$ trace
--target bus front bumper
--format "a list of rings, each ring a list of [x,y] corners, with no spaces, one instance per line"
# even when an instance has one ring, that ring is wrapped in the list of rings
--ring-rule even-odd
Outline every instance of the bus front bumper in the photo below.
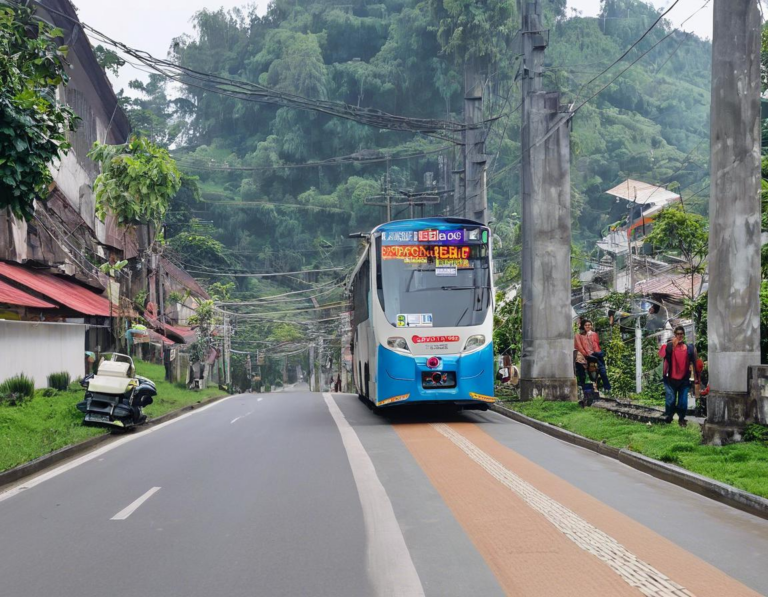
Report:
[[[434,369],[427,367],[428,356],[415,356],[396,352],[382,346],[378,346],[378,368],[376,406],[391,406],[417,403],[436,402],[447,402],[467,406],[494,402],[494,363],[493,346],[490,342],[480,350],[462,355],[437,355],[441,360],[440,366]],[[424,372],[430,374],[435,372],[455,374],[456,386],[448,388],[424,388],[422,381]]]

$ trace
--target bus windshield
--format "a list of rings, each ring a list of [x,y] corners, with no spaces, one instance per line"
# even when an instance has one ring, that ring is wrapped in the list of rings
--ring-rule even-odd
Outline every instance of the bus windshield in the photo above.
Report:
[[[491,280],[487,244],[481,243],[463,245],[417,244],[395,244],[383,242],[380,236],[376,241],[377,265],[377,292],[380,303],[390,324],[396,327],[462,327],[479,325],[484,321],[491,302]]]

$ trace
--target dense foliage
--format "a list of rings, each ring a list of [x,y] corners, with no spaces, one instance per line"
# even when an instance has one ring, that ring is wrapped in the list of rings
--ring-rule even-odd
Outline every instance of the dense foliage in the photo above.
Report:
[[[94,184],[97,216],[103,220],[108,212],[114,214],[122,226],[137,223],[148,223],[159,224],[164,218],[170,199],[181,189],[181,174],[166,150],[156,146],[145,137],[132,137],[128,143],[121,145],[110,145],[95,143],[88,157],[101,164],[102,172],[97,178]]]
[[[332,5],[324,2],[275,0],[261,18],[253,9],[202,11],[195,16],[196,36],[176,39],[172,59],[197,71],[255,82],[309,98],[326,99],[408,116],[463,120],[464,61],[477,59],[487,78],[485,117],[501,116],[488,126],[489,194],[497,236],[504,248],[496,253],[515,268],[515,214],[519,213],[519,178],[515,165],[520,156],[519,89],[515,79],[520,63],[512,40],[521,23],[518,5],[512,0],[497,0],[480,5],[452,0],[394,0],[381,4]],[[133,86],[142,96],[128,101],[128,110],[136,127],[162,146],[174,143],[181,170],[198,176],[205,219],[213,222],[212,236],[240,255],[248,268],[263,270],[327,265],[328,258],[313,249],[318,238],[335,246],[351,231],[368,229],[382,221],[383,209],[366,204],[366,199],[381,193],[387,173],[393,189],[424,190],[424,175],[431,172],[440,187],[452,188],[451,174],[460,152],[443,142],[394,131],[383,131],[318,113],[244,101],[211,93],[198,84],[184,88],[183,97],[170,101],[164,80],[156,77]],[[603,192],[628,177],[678,186],[694,211],[705,213],[707,203],[695,194],[706,187],[710,65],[710,44],[691,35],[676,32],[579,111],[574,123],[572,176],[575,244],[589,247],[608,225],[625,216],[625,208]],[[581,101],[608,82],[616,70],[595,78],[639,37],[659,15],[651,5],[639,0],[605,0],[602,19],[567,16],[563,0],[544,1],[544,21],[549,33],[545,86],[562,91],[564,101]],[[662,22],[626,59],[632,60],[672,31]],[[443,212],[445,205],[426,207],[426,214]],[[395,218],[408,217],[408,209],[394,208]],[[285,166],[323,161],[324,165],[291,168]],[[360,162],[375,157],[391,159],[370,163]]]
[[[33,10],[23,4],[1,2],[0,7],[0,209],[8,207],[15,216],[25,219],[32,219],[35,199],[45,199],[52,179],[50,165],[67,153],[70,147],[66,133],[75,130],[77,118],[72,110],[59,102],[56,97],[57,86],[68,83],[68,76],[65,68],[67,48],[60,45],[58,39],[63,33],[36,16]]]
[[[374,205],[389,191],[401,202],[403,193],[453,189],[453,170],[460,168],[460,148],[443,139],[369,127],[322,113],[248,101],[210,92],[202,79],[187,80],[180,97],[173,98],[165,80],[153,75],[147,82],[131,84],[138,97],[122,98],[136,131],[172,151],[181,171],[190,176],[172,201],[166,220],[173,259],[209,282],[234,283],[233,300],[245,300],[333,281],[337,273],[277,279],[282,288],[251,274],[352,265],[358,247],[346,240],[349,232],[369,230],[384,220],[384,208]],[[463,121],[465,64],[480,70],[484,82],[488,195],[493,223],[495,257],[503,266],[500,288],[520,280],[520,125],[519,50],[520,4],[515,0],[387,0],[378,4],[337,5],[320,0],[273,0],[263,17],[253,8],[198,12],[194,19],[195,34],[175,39],[170,59],[194,71],[255,83],[313,100],[333,101],[410,117]],[[626,215],[626,204],[604,193],[629,177],[678,189],[689,212],[707,215],[711,43],[659,23],[617,68],[605,69],[631,46],[658,17],[658,10],[643,0],[603,0],[600,18],[584,18],[574,11],[567,13],[565,0],[544,0],[543,26],[548,30],[544,86],[562,93],[561,103],[579,105],[607,84],[607,88],[581,107],[573,122],[571,168],[575,271],[589,267],[595,240]],[[271,346],[270,355],[292,354],[292,337],[319,336],[324,330],[304,326],[313,313],[285,314],[308,303],[280,303],[270,323],[268,303],[248,308],[254,315],[239,322],[234,346],[245,351]],[[520,300],[500,304],[496,342],[513,348],[519,344]],[[441,203],[424,207],[424,215],[445,214],[448,194],[441,194]],[[610,84],[620,69],[650,49],[650,53]],[[412,214],[406,205],[393,206],[395,220]],[[320,303],[336,300],[340,292],[321,295]],[[634,380],[633,367],[627,368],[627,380]]]

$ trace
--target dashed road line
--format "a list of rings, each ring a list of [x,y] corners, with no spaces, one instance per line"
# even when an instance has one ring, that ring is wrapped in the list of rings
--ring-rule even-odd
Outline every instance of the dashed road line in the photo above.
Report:
[[[651,597],[694,597],[690,592],[647,563],[641,560],[610,536],[601,531],[561,504],[540,491],[505,467],[474,444],[445,424],[433,422],[432,427],[451,441],[473,460],[497,480],[524,500],[528,506],[537,511],[575,544],[604,562],[628,584],[637,589],[644,595]]]
[[[189,417],[194,416],[211,408],[218,406],[235,396],[227,396],[217,401],[196,409],[134,435],[125,436],[94,451],[86,454],[72,461],[63,464],[35,477],[31,478],[20,485],[4,491],[0,491],[0,502],[15,496],[42,483],[94,459],[98,458],[106,453],[123,445],[157,432],[166,427],[177,423]]]
[[[158,487],[153,487],[140,497],[110,519],[113,520],[125,520],[153,495],[162,488]]]
[[[230,423],[231,424],[233,424],[239,420],[244,418],[250,415],[254,411],[251,411],[247,413],[247,414],[239,416],[233,419]]]

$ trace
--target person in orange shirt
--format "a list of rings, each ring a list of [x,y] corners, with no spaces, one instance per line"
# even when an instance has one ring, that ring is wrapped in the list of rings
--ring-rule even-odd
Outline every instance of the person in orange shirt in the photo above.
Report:
[[[690,373],[692,365],[697,361],[695,350],[692,344],[686,344],[685,331],[682,326],[677,326],[674,331],[674,338],[660,348],[659,357],[663,359],[663,381],[665,389],[665,419],[667,423],[671,423],[676,411],[678,415],[678,423],[682,428],[688,424],[685,418],[687,413],[688,395],[690,388]],[[695,384],[699,384],[699,367],[694,367]]]
[[[574,347],[577,352],[576,357],[576,365],[577,375],[580,385],[584,385],[588,364],[591,361],[597,363],[598,371],[602,380],[603,390],[610,393],[611,387],[604,360],[604,356],[599,344],[599,337],[597,333],[593,331],[593,323],[589,320],[582,320],[579,333],[574,337]]]

